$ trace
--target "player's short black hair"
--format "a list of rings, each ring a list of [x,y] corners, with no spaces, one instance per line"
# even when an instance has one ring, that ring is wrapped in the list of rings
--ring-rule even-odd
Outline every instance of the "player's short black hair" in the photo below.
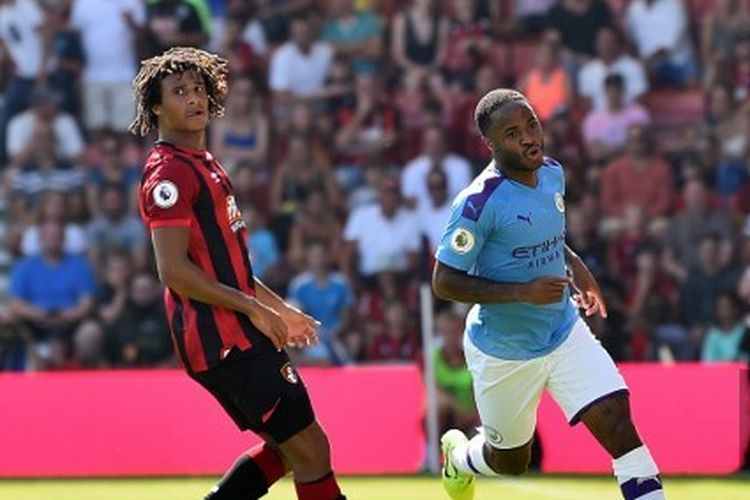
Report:
[[[137,115],[129,128],[132,133],[145,136],[153,129],[158,128],[158,120],[152,108],[161,101],[160,81],[168,75],[183,73],[187,71],[195,71],[204,78],[208,100],[208,110],[211,117],[224,115],[224,103],[227,93],[227,83],[226,79],[228,63],[226,59],[202,50],[191,47],[174,47],[161,54],[142,61],[141,67],[132,84],[137,108]]]
[[[500,88],[491,91],[481,98],[475,109],[475,122],[483,137],[487,137],[491,123],[491,117],[494,112],[510,102],[527,102],[526,97],[520,92],[514,89],[506,88]]]

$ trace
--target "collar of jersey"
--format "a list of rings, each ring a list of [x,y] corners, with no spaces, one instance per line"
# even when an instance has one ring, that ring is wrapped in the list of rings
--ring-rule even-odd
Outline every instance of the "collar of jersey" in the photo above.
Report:
[[[200,159],[205,159],[207,155],[207,151],[204,149],[198,149],[198,150],[186,148],[163,140],[157,140],[155,143],[156,146],[166,146],[175,150],[180,151]]]

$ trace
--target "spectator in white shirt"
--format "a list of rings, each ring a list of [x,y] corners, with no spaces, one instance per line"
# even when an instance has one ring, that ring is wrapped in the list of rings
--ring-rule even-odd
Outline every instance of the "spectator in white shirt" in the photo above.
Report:
[[[276,104],[286,105],[298,98],[315,98],[324,87],[325,80],[333,58],[333,51],[330,45],[315,39],[310,22],[306,16],[296,16],[291,23],[291,39],[278,48],[271,57],[269,75],[269,85],[273,93],[273,97]]]
[[[417,211],[421,234],[426,237],[429,244],[429,252],[432,256],[437,249],[451,212],[452,200],[448,195],[448,180],[444,171],[439,168],[434,168],[429,171],[426,180],[426,187],[429,193],[430,203],[423,206]]]
[[[428,174],[432,169],[437,168],[443,171],[447,179],[448,196],[452,198],[472,181],[472,171],[470,163],[464,158],[447,150],[448,139],[443,129],[438,126],[430,126],[423,132],[422,145],[422,154],[408,163],[404,168],[401,179],[403,194],[408,206],[419,209],[432,203],[427,185]]]
[[[409,274],[416,269],[421,242],[418,223],[414,213],[402,205],[398,180],[393,177],[384,177],[379,187],[378,203],[359,207],[351,213],[347,222],[344,233],[345,243],[342,258],[341,268],[347,275],[352,283],[361,282],[371,286],[376,282],[377,275],[382,273]]]
[[[0,166],[6,161],[5,141],[6,129],[11,118],[29,106],[35,82],[43,83],[47,77],[47,61],[49,57],[49,43],[53,33],[47,27],[44,12],[34,0],[0,0],[0,52],[8,55],[13,69],[4,89],[2,104],[0,108]]]
[[[654,81],[659,85],[672,86],[683,86],[693,83],[697,76],[697,67],[691,43],[687,16],[682,0],[635,0],[629,4],[626,13],[625,26],[636,47],[639,57],[645,61]]]
[[[584,64],[578,75],[578,91],[580,95],[588,99],[595,110],[604,110],[607,106],[607,97],[604,84],[605,79],[608,75],[616,73],[621,75],[624,80],[624,100],[626,105],[632,103],[648,90],[648,82],[645,71],[641,62],[627,54],[624,50],[624,41],[621,33],[615,26],[603,26],[597,34],[596,43],[597,57]]]
[[[135,109],[132,98],[131,81],[137,71],[136,40],[137,32],[145,23],[145,9],[143,3],[138,0],[76,0],[72,12],[72,23],[80,32],[86,58],[83,79],[84,121],[88,130],[99,131],[107,128],[119,132],[126,132],[134,116]]]
[[[84,143],[82,135],[75,121],[72,116],[59,110],[60,100],[60,94],[55,90],[44,87],[37,87],[32,94],[33,107],[14,117],[8,125],[6,148],[12,164],[17,167],[24,166],[31,157],[47,137],[47,131],[53,138],[57,158],[73,165],[81,160],[84,150]]]

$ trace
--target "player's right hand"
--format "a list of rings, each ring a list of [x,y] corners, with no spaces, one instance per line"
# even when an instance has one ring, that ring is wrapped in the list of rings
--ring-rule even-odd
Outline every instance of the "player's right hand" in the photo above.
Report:
[[[535,279],[525,284],[523,290],[521,301],[537,305],[541,305],[562,302],[566,287],[573,282],[569,277],[562,277],[544,276]]]
[[[273,344],[278,351],[282,350],[286,344],[288,335],[288,331],[287,326],[278,313],[271,308],[257,300],[253,300],[246,313],[252,322]]]

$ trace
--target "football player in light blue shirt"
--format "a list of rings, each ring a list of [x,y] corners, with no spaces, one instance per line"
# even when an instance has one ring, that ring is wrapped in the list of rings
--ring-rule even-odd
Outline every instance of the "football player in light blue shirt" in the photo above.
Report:
[[[467,363],[473,375],[475,396],[484,431],[470,440],[455,428],[443,435],[443,484],[453,500],[473,499],[475,474],[521,474],[527,469],[541,390],[547,388],[573,425],[582,420],[610,455],[624,499],[664,499],[657,467],[640,438],[631,419],[627,387],[614,364],[578,314],[579,306],[587,316],[599,313],[606,318],[606,307],[599,285],[580,258],[565,243],[565,180],[562,165],[543,154],[543,129],[531,105],[521,93],[510,89],[497,89],[484,96],[477,105],[475,116],[478,127],[492,153],[493,161],[454,201],[451,215],[437,252],[432,286],[440,298],[473,304],[466,318],[465,347]]]

